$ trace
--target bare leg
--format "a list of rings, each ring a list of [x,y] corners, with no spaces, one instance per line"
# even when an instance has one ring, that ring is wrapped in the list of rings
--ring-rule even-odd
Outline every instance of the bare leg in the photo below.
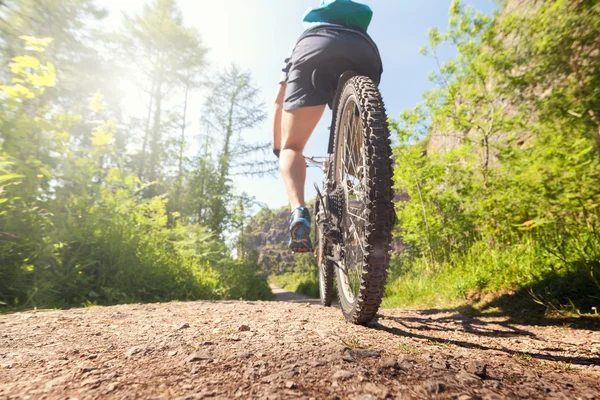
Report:
[[[306,174],[306,165],[303,155],[303,149],[324,112],[325,105],[304,107],[288,111],[283,111],[282,122],[282,144],[279,163],[280,169],[292,210],[296,208],[304,205],[304,189]]]

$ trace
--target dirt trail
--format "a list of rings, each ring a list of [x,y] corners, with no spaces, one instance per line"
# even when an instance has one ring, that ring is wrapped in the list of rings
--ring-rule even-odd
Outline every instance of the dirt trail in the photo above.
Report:
[[[269,286],[274,296],[272,300],[282,302],[302,303],[307,304],[305,303],[315,304],[315,305],[319,304],[319,300],[308,297],[294,292],[290,292],[284,289],[278,287],[274,285],[270,284]]]
[[[182,399],[217,398],[353,398],[357,399],[410,398],[496,399],[507,398],[600,398],[600,332],[597,327],[582,328],[576,324],[537,326],[513,323],[507,316],[470,317],[451,310],[383,310],[380,317],[367,328],[344,323],[339,309],[307,304],[304,298],[297,302],[255,302],[233,301],[128,305],[43,312],[29,312],[0,316],[0,399],[38,399],[175,398]]]

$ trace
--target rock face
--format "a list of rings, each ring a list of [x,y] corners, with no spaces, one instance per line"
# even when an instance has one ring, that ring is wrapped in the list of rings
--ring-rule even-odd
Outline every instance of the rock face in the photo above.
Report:
[[[272,211],[259,213],[254,219],[246,238],[246,248],[258,252],[258,261],[263,272],[268,275],[277,274],[281,274],[290,270],[294,265],[294,257],[287,247],[288,237],[288,226],[290,213],[289,208],[285,207],[280,209]]]

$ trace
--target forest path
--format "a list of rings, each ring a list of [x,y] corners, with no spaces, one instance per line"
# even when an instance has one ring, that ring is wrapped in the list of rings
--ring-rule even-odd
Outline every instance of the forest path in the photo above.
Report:
[[[470,316],[451,310],[385,310],[367,327],[351,325],[343,321],[340,309],[308,304],[303,300],[296,302],[205,301],[177,303],[125,305],[41,312],[24,312],[0,316],[0,399],[30,398],[35,399],[175,398],[184,399],[207,398],[354,398],[358,399],[409,398],[499,399],[504,398],[600,398],[600,327],[559,322],[534,325],[518,323],[504,315]]]
[[[280,302],[307,303],[318,305],[320,300],[314,299],[298,293],[288,291],[282,288],[280,288],[272,284],[269,285],[269,286],[273,294],[273,300]]]

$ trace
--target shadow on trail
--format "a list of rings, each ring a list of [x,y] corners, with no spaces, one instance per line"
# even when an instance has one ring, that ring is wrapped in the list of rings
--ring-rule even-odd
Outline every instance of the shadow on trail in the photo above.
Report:
[[[591,317],[567,318],[543,318],[543,313],[534,315],[529,314],[524,317],[522,310],[532,311],[532,309],[523,308],[517,309],[506,307],[502,309],[499,305],[510,304],[511,296],[507,296],[487,304],[482,310],[492,309],[492,312],[482,312],[470,306],[464,306],[451,309],[439,309],[419,310],[411,312],[412,316],[396,317],[383,314],[376,317],[368,326],[373,329],[383,331],[396,336],[421,339],[440,344],[448,344],[467,348],[500,352],[510,355],[526,355],[534,359],[582,365],[600,365],[600,357],[592,356],[588,357],[560,355],[566,350],[561,348],[545,347],[541,349],[547,354],[511,349],[511,338],[525,337],[529,340],[542,341],[534,332],[527,330],[526,326],[554,326],[567,328],[586,329],[596,331],[600,330],[600,319]],[[444,333],[450,330],[465,332],[465,339],[450,339],[436,336],[436,332]],[[480,343],[481,337],[500,339],[495,347]],[[397,327],[388,326],[382,320],[392,320]],[[416,318],[414,314],[421,315]]]

